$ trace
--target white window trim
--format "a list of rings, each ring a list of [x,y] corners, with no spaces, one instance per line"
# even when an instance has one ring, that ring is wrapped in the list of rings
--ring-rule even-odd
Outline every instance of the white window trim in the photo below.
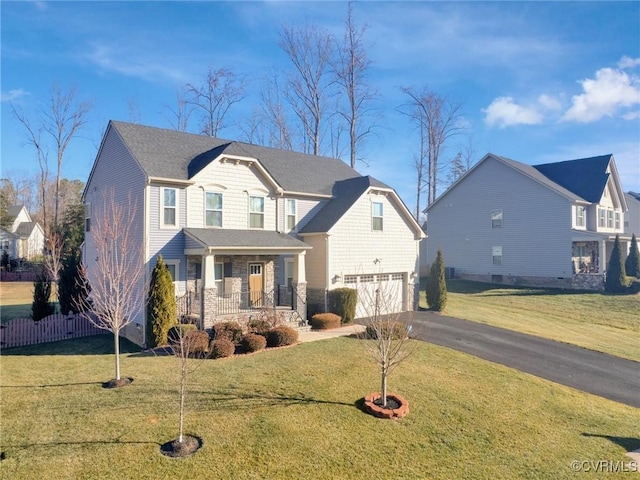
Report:
[[[284,275],[283,275],[285,287],[289,288],[289,286],[288,279],[291,278],[291,284],[293,284],[294,272],[294,259],[292,258],[285,258],[284,261]],[[287,274],[288,269],[290,269],[291,276],[289,277]]]
[[[91,204],[92,203],[88,202],[84,204],[84,231],[86,232],[90,232],[91,230],[91,216],[92,218]]]
[[[176,296],[179,295],[180,291],[179,287],[180,279],[180,260],[178,259],[164,259],[164,261],[167,266],[171,265],[174,266],[175,271],[176,275],[174,279],[173,278],[174,289]]]
[[[581,205],[578,205],[575,207],[576,209],[575,226],[581,228],[586,228],[586,207]],[[582,212],[582,216],[579,215],[579,212]]]
[[[179,189],[172,187],[161,187],[160,196],[160,227],[167,229],[179,229],[179,202]],[[175,207],[167,207],[170,208],[175,208],[175,225],[169,224],[165,224],[164,219],[164,209],[165,211],[164,196],[165,190],[175,190]]]
[[[503,218],[504,214],[502,209],[493,209],[491,212],[491,223],[492,229],[497,228],[503,228]],[[494,215],[498,215],[499,213],[499,218],[494,219]]]
[[[371,201],[371,227],[373,232],[384,232],[384,202],[378,201]],[[375,205],[381,205],[382,215],[375,215]],[[375,224],[374,220],[379,218],[381,221],[381,228],[375,228]]]
[[[492,246],[492,264],[498,266],[503,265],[503,250],[502,246]],[[499,262],[496,262],[497,259],[499,259]]]
[[[220,296],[224,295],[224,263],[222,262],[215,262],[214,267],[214,284],[219,287],[218,288],[218,296]],[[219,265],[220,267],[220,271],[221,275],[219,279],[215,277],[215,267]]]
[[[224,196],[222,192],[210,190],[206,190],[204,194],[204,216],[203,214],[204,226],[206,228],[222,228],[224,224]],[[217,194],[221,196],[221,202],[222,208],[218,210],[216,209],[207,209],[207,194]],[[220,225],[207,225],[207,211],[216,212],[220,212]]]
[[[298,207],[296,199],[285,199],[285,223],[287,231],[297,231],[298,215]],[[294,213],[292,215],[289,211],[289,205],[292,201]],[[289,218],[293,216],[293,227],[289,228]]]
[[[248,228],[258,230],[264,230],[265,226],[265,219],[266,201],[266,197],[263,195],[249,194],[248,199],[248,219],[247,217],[248,223]],[[263,202],[262,203],[262,212],[255,212],[251,210],[251,198],[262,198]],[[262,214],[262,227],[251,227],[251,217],[252,213],[253,215]]]

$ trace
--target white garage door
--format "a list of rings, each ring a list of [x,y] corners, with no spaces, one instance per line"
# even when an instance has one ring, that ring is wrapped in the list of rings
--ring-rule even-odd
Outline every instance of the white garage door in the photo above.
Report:
[[[356,318],[370,317],[378,313],[382,314],[399,312],[403,310],[405,291],[405,275],[402,273],[386,273],[384,274],[367,274],[345,275],[344,280],[345,286],[351,288],[356,289],[358,293],[358,300],[356,310]]]

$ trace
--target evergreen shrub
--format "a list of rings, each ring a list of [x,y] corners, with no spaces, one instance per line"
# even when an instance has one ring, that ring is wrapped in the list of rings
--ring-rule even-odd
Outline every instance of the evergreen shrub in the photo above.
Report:
[[[278,326],[269,331],[266,338],[268,348],[269,347],[279,347],[284,346],[291,345],[297,342],[298,338],[298,331],[290,327],[284,326]]]
[[[241,340],[240,345],[245,352],[250,353],[259,351],[265,349],[267,342],[265,336],[258,334],[248,333],[243,336]]]
[[[229,340],[234,344],[238,345],[242,337],[244,332],[241,326],[236,322],[222,322],[218,323],[215,323],[212,328],[212,332],[213,340],[220,339],[225,339]]]
[[[209,348],[210,356],[213,358],[220,358],[229,357],[233,355],[235,351],[235,346],[233,342],[226,338],[220,338],[211,341]]]
[[[347,324],[352,323],[355,317],[357,300],[357,291],[351,288],[343,287],[329,291],[329,309],[342,318],[342,323]]]
[[[312,328],[319,330],[333,329],[341,326],[341,318],[339,315],[332,313],[320,313],[313,316],[310,322]]]

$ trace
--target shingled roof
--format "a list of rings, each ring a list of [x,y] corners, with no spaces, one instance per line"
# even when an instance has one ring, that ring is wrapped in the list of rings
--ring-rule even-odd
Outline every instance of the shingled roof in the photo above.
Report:
[[[256,159],[285,191],[324,195],[331,195],[335,182],[361,176],[342,161],[337,159],[272,148],[182,132],[116,121],[110,121],[111,125],[119,134],[148,177],[155,177],[188,180],[221,155],[240,156]]]

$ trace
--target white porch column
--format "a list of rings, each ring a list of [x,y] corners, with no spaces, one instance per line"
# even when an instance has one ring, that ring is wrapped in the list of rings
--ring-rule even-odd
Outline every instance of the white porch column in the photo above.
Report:
[[[201,312],[202,328],[211,328],[215,319],[217,299],[217,290],[215,284],[215,255],[211,254],[207,254],[202,257],[202,284],[201,307]]]
[[[215,287],[215,255],[209,254],[202,257],[202,284],[204,289],[213,288]]]
[[[307,309],[306,301],[307,303],[306,274],[306,251],[303,251],[294,256],[293,275],[292,283],[295,290],[295,295],[294,295],[292,308],[297,311],[301,318],[306,322]]]
[[[306,283],[306,251],[303,251],[298,254],[294,256],[293,277],[293,283]]]

